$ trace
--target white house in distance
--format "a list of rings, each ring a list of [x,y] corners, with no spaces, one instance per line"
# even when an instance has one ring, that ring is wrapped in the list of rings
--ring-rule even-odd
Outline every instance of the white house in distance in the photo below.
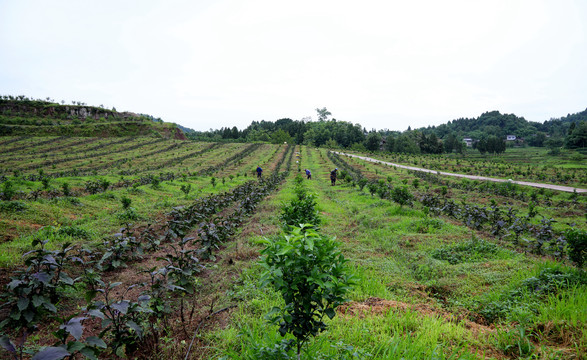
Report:
[[[506,141],[514,141],[516,140],[516,136],[514,135],[507,135],[506,137]]]
[[[463,138],[463,142],[465,143],[467,147],[472,147],[473,143],[473,139],[471,138]]]

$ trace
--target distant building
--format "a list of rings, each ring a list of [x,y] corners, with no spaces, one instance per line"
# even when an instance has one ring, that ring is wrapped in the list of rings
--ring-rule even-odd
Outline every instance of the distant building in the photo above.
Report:
[[[507,135],[506,137],[506,141],[515,141],[517,139],[515,135]]]
[[[463,138],[463,142],[466,143],[467,148],[468,147],[472,147],[473,143],[473,139],[471,138]]]

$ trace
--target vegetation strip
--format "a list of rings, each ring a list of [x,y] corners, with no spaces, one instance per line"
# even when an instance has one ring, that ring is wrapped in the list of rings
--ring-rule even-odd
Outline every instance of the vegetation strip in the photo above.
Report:
[[[25,330],[21,334],[23,341],[17,344],[6,337],[2,337],[0,344],[16,356],[23,351],[26,338],[48,314],[59,312],[57,297],[63,297],[68,286],[80,286],[85,289],[87,306],[84,311],[74,317],[60,318],[62,324],[57,347],[46,347],[37,354],[38,358],[80,353],[89,358],[96,358],[108,345],[102,339],[108,340],[113,355],[122,356],[135,352],[138,344],[148,335],[156,339],[162,328],[152,322],[149,328],[141,324],[148,319],[159,319],[166,323],[171,293],[180,295],[180,312],[184,330],[188,315],[185,311],[185,296],[195,294],[196,287],[194,275],[200,272],[202,267],[195,254],[208,259],[224,240],[233,233],[244,216],[254,211],[257,203],[285,177],[286,173],[277,173],[283,162],[289,154],[287,166],[289,170],[293,148],[287,148],[271,176],[259,181],[250,181],[236,188],[229,194],[202,199],[190,207],[172,210],[162,237],[153,232],[154,228],[146,227],[137,238],[129,225],[104,243],[104,251],[101,255],[94,250],[74,249],[65,243],[60,250],[49,251],[44,248],[46,241],[32,241],[34,250],[25,255],[28,268],[15,276],[9,286],[13,291],[7,295],[12,315],[3,321],[0,326],[19,325]],[[144,291],[135,301],[126,296],[134,288],[146,285],[133,284],[121,293],[116,290],[122,283],[105,283],[98,273],[119,268],[139,259],[148,251],[158,250],[162,243],[167,243],[174,250],[160,259],[169,263],[164,268],[151,270],[151,291]],[[81,338],[84,328],[84,321],[93,318],[102,319],[102,330],[97,337]],[[240,202],[231,215],[210,220],[210,216],[233,202]],[[198,240],[187,236],[194,224],[198,226]],[[80,264],[84,275],[75,279],[69,275],[78,270]],[[34,279],[42,274],[43,280],[38,284]],[[76,341],[67,341],[68,336],[73,336]],[[188,245],[200,245],[198,249]],[[76,256],[68,255],[75,250]]]
[[[574,241],[577,236],[581,239],[587,238],[587,232],[574,229],[570,226],[563,231],[556,232],[553,228],[554,219],[543,217],[537,225],[530,221],[537,215],[532,204],[528,216],[520,216],[511,207],[507,210],[502,210],[497,206],[493,206],[489,209],[475,205],[463,204],[461,205],[450,199],[431,193],[425,193],[417,198],[426,209],[436,215],[443,214],[458,220],[476,230],[488,230],[492,235],[502,239],[508,239],[517,247],[524,247],[534,253],[541,255],[547,253],[559,259],[579,259],[580,264],[587,255],[582,244],[584,240]],[[338,155],[329,153],[329,157],[342,169],[341,174],[342,179],[348,176],[347,181],[353,185],[358,185],[360,192],[366,185],[372,197],[376,193],[381,199],[389,199],[402,206],[406,205],[411,206],[413,201],[416,197],[404,186],[393,186],[382,179],[375,181],[367,181],[360,172],[341,159]],[[526,239],[523,244],[520,240],[526,234],[534,235],[534,239]],[[355,174],[353,177],[344,173]],[[578,235],[575,235],[574,231],[578,231]]]
[[[40,164],[36,164],[21,168],[18,169],[22,171],[33,169],[39,167],[50,166],[77,160],[93,158],[113,154],[112,150],[104,152],[80,155],[47,161]],[[155,144],[166,140],[162,138],[158,138],[147,142],[137,144],[121,149],[117,149],[116,153],[117,152],[125,152],[137,149],[146,146]]]
[[[410,170],[432,173],[442,175],[458,177],[476,180],[499,182],[507,182],[540,188],[552,189],[567,192],[587,193],[587,189],[578,188],[547,184],[543,184],[530,182],[507,180],[502,179],[479,176],[461,174],[438,171],[403,165],[386,162],[368,157],[334,151],[335,153],[346,156],[355,157],[363,160],[387,165]]]

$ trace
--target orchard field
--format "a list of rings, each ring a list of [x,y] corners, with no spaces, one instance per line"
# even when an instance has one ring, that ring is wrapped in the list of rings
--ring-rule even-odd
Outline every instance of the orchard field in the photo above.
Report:
[[[305,196],[307,207],[299,211],[313,221],[319,237],[333,239],[347,262],[345,268],[353,280],[345,301],[323,320],[328,329],[308,338],[301,351],[303,359],[587,359],[587,277],[584,271],[587,223],[587,197],[582,194],[454,178],[401,169],[334,154],[327,149],[283,144],[209,143],[146,137],[6,137],[0,137],[0,252],[2,299],[0,303],[1,341],[0,358],[53,359],[69,358],[208,359],[285,359],[297,357],[291,333],[282,341],[278,325],[269,324],[265,315],[284,305],[283,295],[262,283],[266,269],[259,257],[268,243],[285,238],[291,206]],[[585,157],[577,154],[552,161],[545,153],[531,149],[509,150],[503,156],[420,156],[369,154],[373,158],[428,169],[587,188]],[[337,186],[330,186],[329,171],[339,168]],[[256,179],[256,166],[264,168],[262,180]],[[305,179],[304,169],[312,170],[312,180]]]

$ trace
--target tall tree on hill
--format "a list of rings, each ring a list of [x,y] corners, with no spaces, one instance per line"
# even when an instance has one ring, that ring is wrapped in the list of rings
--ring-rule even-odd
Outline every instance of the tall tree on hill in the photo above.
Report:
[[[489,136],[488,138],[484,138],[479,141],[476,146],[477,150],[482,154],[488,153],[493,154],[499,154],[505,152],[506,148],[506,145],[504,140],[496,136]]]
[[[542,147],[544,146],[544,142],[548,139],[545,133],[541,132],[537,132],[537,133],[527,138],[526,140],[529,146]]]
[[[479,142],[473,143],[473,147],[476,149],[483,155],[486,153],[487,153],[487,140],[484,138],[483,138],[478,141]]]
[[[292,138],[289,133],[288,133],[282,129],[277,129],[271,136],[271,142],[275,144],[281,144],[285,142],[288,143],[292,143]]]
[[[321,108],[323,109],[317,108],[316,109],[316,110],[318,114],[318,120],[321,121],[326,121],[328,117],[332,115],[326,108],[326,107]]]
[[[416,131],[416,140],[420,149],[421,153],[430,154],[437,154],[442,153],[442,143],[433,132],[427,135],[422,132]]]
[[[443,142],[443,147],[444,151],[448,153],[452,153],[454,151],[457,153],[462,153],[464,144],[463,145],[462,141],[459,141],[457,137],[454,133],[450,133],[445,139]]]
[[[366,139],[365,142],[365,147],[370,151],[375,151],[379,150],[382,137],[378,132],[374,131],[373,131],[368,134]]]
[[[550,150],[550,154],[554,155],[558,155],[560,152],[560,148],[563,146],[564,142],[564,138],[560,137],[550,137],[549,139],[545,141],[545,146],[547,146]]]
[[[392,152],[398,153],[415,154],[420,154],[420,149],[418,145],[413,136],[410,136],[409,133],[401,133],[397,138],[393,138],[389,137],[386,141],[388,143],[387,148]]]
[[[234,127],[231,130],[231,137],[234,139],[238,139],[240,135],[239,132],[238,128],[236,126],[232,126]]]
[[[565,147],[573,149],[578,148],[582,148],[587,147],[587,121],[582,121],[577,124],[576,123],[572,123],[569,129],[567,137],[565,139]]]

